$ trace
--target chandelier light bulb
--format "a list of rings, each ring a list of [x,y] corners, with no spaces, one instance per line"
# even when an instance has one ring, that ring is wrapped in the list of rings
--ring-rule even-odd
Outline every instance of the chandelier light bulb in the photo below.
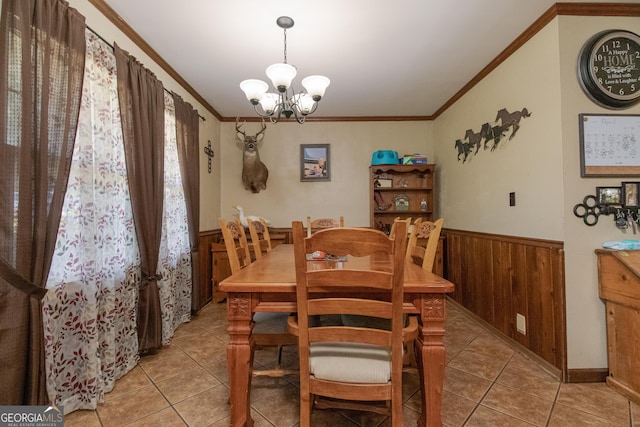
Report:
[[[268,84],[263,81],[255,79],[248,79],[240,82],[240,87],[244,92],[246,97],[253,105],[257,105],[257,104],[263,97],[265,93],[269,88]]]
[[[308,93],[315,101],[319,101],[323,97],[327,87],[329,86],[330,82],[329,78],[319,75],[314,75],[306,77],[302,80],[302,84]]]
[[[292,100],[296,103],[298,108],[303,115],[307,115],[313,112],[316,106],[316,103],[310,94],[298,94],[293,96]]]
[[[268,92],[270,93],[265,93],[261,100],[260,99],[260,104],[266,114],[269,115],[273,114],[276,108],[278,101],[279,97],[277,93]]]
[[[290,87],[292,81],[295,77],[297,73],[296,68],[288,64],[284,63],[278,63],[267,67],[266,71],[266,75],[271,79],[273,86],[277,88],[279,92],[283,92]]]

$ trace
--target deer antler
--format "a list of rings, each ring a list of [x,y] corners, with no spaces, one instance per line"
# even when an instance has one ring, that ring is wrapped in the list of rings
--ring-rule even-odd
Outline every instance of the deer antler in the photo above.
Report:
[[[261,125],[262,129],[255,135],[256,140],[258,136],[263,133],[266,129],[266,124],[263,117],[262,119],[261,117]]]
[[[244,124],[246,122],[243,122],[240,126],[239,123],[239,117],[237,117],[236,120],[235,128],[237,132],[242,134],[244,138],[245,135],[246,136],[245,132],[240,130],[240,129]]]

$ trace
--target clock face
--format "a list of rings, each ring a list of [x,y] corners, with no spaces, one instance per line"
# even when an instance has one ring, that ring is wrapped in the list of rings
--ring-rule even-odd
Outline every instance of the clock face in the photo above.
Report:
[[[600,105],[609,108],[618,109],[627,108],[640,101],[640,36],[628,31],[618,30],[608,30],[597,34],[587,41],[580,52],[578,62],[578,75],[582,88],[589,97]]]

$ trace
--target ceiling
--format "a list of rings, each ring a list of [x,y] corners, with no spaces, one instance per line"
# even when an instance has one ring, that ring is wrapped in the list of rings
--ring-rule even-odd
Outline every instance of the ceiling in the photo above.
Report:
[[[292,84],[299,91],[301,78],[313,74],[323,74],[332,80],[313,117],[431,117],[553,5],[555,0],[291,0],[258,1],[254,0],[101,0],[107,4],[224,119],[256,116],[238,85],[243,79],[256,78],[270,83],[264,72],[267,65],[283,61],[283,30],[276,25],[276,18],[285,15],[294,19],[296,25],[287,31],[287,62],[297,67],[298,75]],[[597,3],[638,3],[638,0],[596,0]]]

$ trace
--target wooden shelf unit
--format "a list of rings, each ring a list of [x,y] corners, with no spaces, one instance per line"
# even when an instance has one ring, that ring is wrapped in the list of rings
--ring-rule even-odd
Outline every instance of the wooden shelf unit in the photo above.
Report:
[[[405,218],[409,217],[416,218],[420,217],[433,222],[436,209],[435,200],[435,164],[425,164],[391,165],[370,165],[370,227],[387,232],[396,217]],[[406,210],[397,210],[396,205],[396,197],[405,195],[409,203]],[[426,210],[422,208],[421,204],[424,199],[426,203]],[[392,185],[387,188],[383,185]],[[381,206],[387,208],[381,210]]]

